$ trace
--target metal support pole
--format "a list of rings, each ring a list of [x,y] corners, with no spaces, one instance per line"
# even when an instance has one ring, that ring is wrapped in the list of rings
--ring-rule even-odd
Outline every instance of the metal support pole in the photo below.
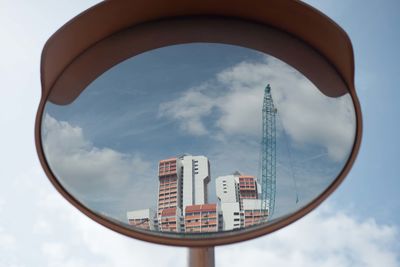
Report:
[[[189,248],[189,267],[215,267],[215,262],[214,247],[204,247],[200,248]]]

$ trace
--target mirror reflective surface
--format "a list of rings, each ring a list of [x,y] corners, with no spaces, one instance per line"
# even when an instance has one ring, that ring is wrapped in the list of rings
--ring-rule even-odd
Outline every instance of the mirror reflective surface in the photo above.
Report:
[[[299,210],[321,194],[340,174],[352,150],[356,131],[356,117],[350,93],[334,98],[326,96],[303,75],[287,64],[271,56],[244,47],[210,43],[192,43],[165,47],[143,53],[124,61],[105,72],[88,86],[73,102],[67,105],[56,105],[47,101],[42,120],[42,141],[46,159],[53,173],[62,185],[75,199],[94,212],[128,228],[181,236],[229,231],[243,231],[262,224],[268,224]]]

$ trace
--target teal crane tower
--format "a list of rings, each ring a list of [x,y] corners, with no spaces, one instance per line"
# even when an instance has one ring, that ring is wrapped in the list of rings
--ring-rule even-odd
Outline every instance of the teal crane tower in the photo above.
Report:
[[[277,110],[274,105],[271,93],[271,88],[269,84],[265,88],[263,101],[262,114],[262,129],[261,152],[261,210],[266,211],[268,208],[268,218],[271,218],[274,212],[275,206],[276,182],[276,116]]]

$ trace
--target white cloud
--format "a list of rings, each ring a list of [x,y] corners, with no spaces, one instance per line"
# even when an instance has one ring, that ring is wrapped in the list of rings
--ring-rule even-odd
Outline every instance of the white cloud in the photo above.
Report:
[[[33,224],[33,232],[34,234],[45,235],[49,235],[54,233],[53,228],[53,227],[46,219],[46,218],[41,217],[43,218],[37,218],[35,222]]]
[[[13,192],[4,196],[11,209],[19,211],[8,221],[0,221],[2,228],[1,235],[14,236],[8,241],[13,250],[0,249],[1,256],[0,266],[36,266],[59,267],[79,267],[84,266],[97,267],[116,266],[120,267],[131,266],[186,266],[187,250],[183,248],[166,247],[130,239],[115,233],[92,221],[66,202],[50,185],[37,165],[34,171],[14,174],[9,190]],[[216,248],[216,266],[224,267],[247,266],[262,266],[309,267],[318,266],[329,267],[333,266],[354,267],[391,267],[400,266],[396,246],[400,237],[396,227],[377,223],[374,219],[359,220],[348,214],[334,209],[325,204],[314,212],[294,224],[271,235],[246,242]],[[33,233],[32,229],[44,220],[53,230],[49,232],[39,232]],[[24,251],[24,257],[11,257],[6,255],[18,255],[16,248],[20,251]],[[11,233],[15,228],[21,230],[21,235],[15,235]],[[14,201],[24,198],[24,202]],[[27,225],[26,218],[30,218]]]
[[[5,231],[4,229],[0,228],[0,251],[7,251],[14,250],[16,247],[16,241],[15,237],[11,234],[6,232]]]
[[[119,183],[125,183],[134,174],[140,176],[149,172],[150,167],[150,163],[143,161],[138,155],[132,156],[107,148],[98,148],[94,146],[85,138],[80,127],[70,125],[67,121],[58,121],[46,113],[44,120],[43,129],[43,143],[47,159],[55,172],[65,179],[75,179],[69,182],[73,183],[77,182],[81,186],[91,187],[93,184],[86,181],[94,179],[105,186],[118,186],[117,179]]]
[[[222,267],[227,266],[231,267],[240,266],[260,266],[311,267],[315,266],[332,267],[336,266],[347,267],[377,267],[381,266],[390,267],[399,267],[400,263],[395,246],[399,237],[398,229],[392,226],[380,225],[372,219],[360,221],[346,213],[329,209],[325,206],[298,222],[265,238],[260,238],[253,241],[217,248],[217,265]]]
[[[247,266],[262,266],[309,267],[318,266],[329,267],[333,266],[352,267],[399,267],[400,263],[395,249],[399,235],[398,229],[394,226],[378,224],[374,219],[359,220],[347,213],[333,209],[329,204],[325,204],[303,219],[273,234],[250,241],[216,248],[216,266],[224,267]],[[115,233],[95,223],[81,214],[73,207],[69,205],[49,186],[40,195],[36,195],[33,200],[42,203],[48,202],[51,198],[51,205],[39,205],[37,211],[37,217],[32,217],[33,222],[38,218],[46,218],[49,224],[55,227],[53,236],[44,233],[38,236],[41,243],[40,257],[45,259],[46,264],[41,266],[73,267],[88,266],[98,267],[115,266],[122,267],[147,265],[148,266],[186,266],[187,256],[187,249],[162,246],[134,240]],[[36,185],[28,185],[27,192]]]
[[[58,242],[46,242],[42,244],[41,249],[43,255],[51,261],[55,261],[64,260],[67,254],[68,250],[65,244]]]
[[[110,206],[117,206],[120,218],[125,215],[121,214],[125,207],[125,212],[131,209],[136,209],[135,205],[145,205],[141,208],[146,208],[154,203],[154,197],[153,192],[156,193],[156,183],[149,182],[157,174],[150,162],[145,161],[138,155],[125,154],[109,148],[99,148],[95,146],[87,140],[81,128],[64,121],[58,121],[46,113],[43,123],[43,143],[46,157],[52,170],[66,188],[79,200],[95,209],[99,209],[109,203]],[[97,210],[116,217],[116,213],[112,214],[109,207],[107,210]],[[93,202],[98,202],[98,205],[94,205]]]
[[[4,225],[0,219],[0,267],[11,267],[23,266],[21,265],[17,265],[18,260],[16,255],[18,251],[18,246],[16,237],[1,226]],[[4,218],[2,214],[0,218]]]
[[[182,130],[194,135],[204,135],[208,133],[208,131],[202,122],[202,118],[211,114],[212,109],[214,105],[213,100],[208,97],[209,96],[203,94],[201,88],[196,88],[187,91],[182,94],[179,99],[174,100],[169,102],[163,103],[160,106],[159,116],[171,118],[176,120],[180,122],[181,131]]]
[[[148,266],[186,266],[186,250],[156,245],[131,239],[115,233],[96,223],[84,215],[63,199],[59,193],[52,187],[38,165],[32,170],[24,170],[15,173],[8,188],[9,193],[4,195],[9,210],[16,210],[15,214],[1,214],[0,227],[0,267],[21,266],[72,267],[102,267],[115,266],[122,267],[147,265]],[[51,229],[46,232],[45,227]]]
[[[131,239],[111,231],[96,223],[87,217],[83,215],[73,207],[64,201],[59,194],[49,187],[46,192],[42,192],[40,198],[37,198],[38,216],[34,219],[39,222],[43,218],[47,218],[47,223],[53,227],[53,234],[43,233],[38,234],[41,240],[40,257],[44,259],[47,267],[79,267],[83,266],[100,267],[116,266],[120,267],[137,266],[145,265],[150,266],[186,266],[185,250],[169,247],[155,245]]]
[[[2,211],[5,204],[5,203],[4,199],[1,199],[0,197],[0,215]]]
[[[177,120],[182,129],[188,133],[198,135],[210,133],[210,129],[215,126],[225,135],[233,135],[237,134],[260,137],[261,129],[261,111],[264,89],[267,83],[271,84],[274,101],[283,125],[289,136],[299,147],[307,145],[317,145],[326,149],[329,156],[334,160],[343,160],[348,154],[351,149],[354,138],[355,126],[354,112],[350,96],[346,95],[339,98],[330,98],[325,96],[306,78],[287,64],[271,57],[265,58],[258,62],[241,62],[216,74],[215,80],[207,81],[196,88],[191,88],[186,91],[177,99],[161,104],[160,113],[164,116]],[[214,125],[205,123],[214,108],[219,115]],[[221,95],[215,97],[215,88],[224,88]],[[210,134],[221,137],[220,133],[214,131]]]

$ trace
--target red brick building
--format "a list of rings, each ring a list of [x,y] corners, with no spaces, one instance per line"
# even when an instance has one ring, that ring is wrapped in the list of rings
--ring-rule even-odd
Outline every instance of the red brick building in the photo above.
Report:
[[[217,204],[204,204],[200,205],[193,205],[185,207],[185,232],[214,232],[218,231],[218,215]]]
[[[240,176],[239,177],[239,190],[240,206],[242,210],[243,208],[243,199],[257,199],[258,197],[258,192],[256,180],[254,176],[248,176],[242,175]]]
[[[163,232],[179,232],[181,231],[180,222],[180,213],[177,208],[168,208],[162,210],[160,215],[159,218],[158,225],[159,223],[159,230]]]
[[[178,182],[177,167],[176,158],[172,158],[168,159],[159,161],[159,184],[158,205],[157,210],[160,217],[162,210],[170,208],[175,208],[179,207],[178,203],[179,199],[178,192]]]

